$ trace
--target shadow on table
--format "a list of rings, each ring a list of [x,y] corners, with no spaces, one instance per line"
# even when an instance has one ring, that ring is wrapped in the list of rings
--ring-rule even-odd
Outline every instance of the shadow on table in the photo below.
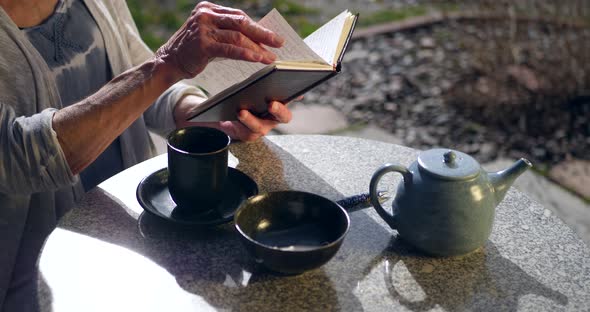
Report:
[[[535,295],[546,299],[561,308],[568,304],[568,299],[565,295],[546,286],[528,274],[511,261],[502,256],[495,245],[489,241],[484,247],[464,256],[443,258],[425,257],[398,237],[393,237],[388,248],[380,255],[372,265],[368,266],[364,274],[369,274],[375,267],[382,265],[383,278],[388,292],[394,302],[412,311],[428,311],[439,306],[445,311],[482,310],[509,311],[517,311],[520,298],[527,295]]]
[[[41,273],[37,270],[33,274],[34,278],[28,279],[24,282],[19,284],[14,288],[7,290],[7,296],[0,306],[0,311],[39,312],[53,312],[51,304],[53,300],[52,292]]]

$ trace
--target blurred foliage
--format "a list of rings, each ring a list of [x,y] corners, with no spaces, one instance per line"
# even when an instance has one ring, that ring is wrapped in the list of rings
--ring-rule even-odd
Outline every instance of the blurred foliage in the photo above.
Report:
[[[178,28],[181,26],[190,11],[180,10],[175,7],[162,7],[157,1],[151,0],[128,0],[127,3],[136,24],[140,32],[143,39],[149,47],[155,50],[164,43],[167,38]],[[185,0],[179,0],[179,7],[190,1]]]
[[[318,10],[313,8],[309,8],[290,0],[272,0],[272,6],[278,10],[283,15],[288,17],[291,16],[314,15],[318,13]]]
[[[149,47],[155,50],[165,42],[184,22],[197,3],[196,1],[186,0],[180,0],[164,2],[155,0],[127,0],[131,13],[144,40]],[[235,0],[231,1],[220,1],[217,3],[241,9],[255,19],[262,18],[261,14],[265,14],[273,8],[277,8],[296,31],[303,37],[308,35],[318,28],[318,24],[310,21],[309,17],[315,16],[320,12],[316,9],[307,7],[291,0],[273,0],[267,3],[256,0]]]
[[[380,11],[367,15],[363,15],[359,20],[359,26],[368,26],[387,22],[403,20],[411,17],[420,16],[425,14],[429,12],[429,8],[421,5],[415,6],[410,6],[398,9],[384,10]]]

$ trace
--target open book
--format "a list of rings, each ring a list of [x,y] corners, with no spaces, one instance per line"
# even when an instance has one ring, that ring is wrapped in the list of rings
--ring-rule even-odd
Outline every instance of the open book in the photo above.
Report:
[[[268,104],[272,99],[285,103],[299,96],[340,72],[342,58],[354,29],[358,16],[344,11],[303,40],[297,34],[277,10],[273,10],[260,20],[259,24],[275,32],[285,38],[285,44],[280,49],[270,48],[277,56],[277,60],[271,65],[226,59],[213,60],[195,79],[196,83],[208,93],[209,98],[195,109],[188,120],[193,121],[207,121],[236,120],[238,111],[245,108],[257,116],[264,116],[267,112]]]

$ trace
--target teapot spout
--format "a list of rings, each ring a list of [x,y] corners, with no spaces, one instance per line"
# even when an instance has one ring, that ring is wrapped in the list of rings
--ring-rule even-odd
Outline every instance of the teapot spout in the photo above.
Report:
[[[504,198],[510,186],[514,183],[515,179],[523,173],[528,169],[532,167],[532,163],[526,159],[522,158],[517,161],[510,167],[504,170],[497,172],[493,173],[489,173],[490,180],[495,192],[496,205],[498,205]]]

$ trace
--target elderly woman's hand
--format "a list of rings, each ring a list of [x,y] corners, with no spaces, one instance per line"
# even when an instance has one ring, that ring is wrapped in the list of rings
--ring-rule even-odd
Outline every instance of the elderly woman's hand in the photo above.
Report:
[[[187,95],[175,106],[174,115],[177,127],[196,126],[203,126],[216,128],[221,130],[228,134],[232,139],[244,141],[253,141],[265,135],[271,130],[281,123],[287,123],[291,121],[292,113],[285,104],[277,101],[270,102],[268,109],[271,118],[260,118],[255,116],[247,110],[241,110],[238,114],[238,121],[206,122],[191,122],[184,120],[191,115],[191,111],[205,99],[194,95]],[[301,97],[295,100],[299,100],[303,97]]]
[[[156,53],[156,57],[165,63],[170,64],[180,78],[192,78],[202,71],[210,60],[214,58],[225,58],[270,64],[276,59],[274,53],[264,48],[264,45],[277,48],[281,46],[284,40],[273,32],[259,25],[240,10],[225,7],[207,2],[200,2],[183,25]]]

